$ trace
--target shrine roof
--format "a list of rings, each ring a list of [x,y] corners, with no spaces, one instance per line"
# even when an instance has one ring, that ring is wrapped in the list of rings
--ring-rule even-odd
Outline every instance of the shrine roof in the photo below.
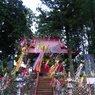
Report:
[[[64,43],[65,42],[61,40],[63,39],[57,38],[39,38],[33,37],[33,38],[30,42],[29,53],[40,53],[42,51],[42,47],[45,46],[46,46],[46,51],[44,52],[48,53],[52,52],[53,53],[62,53],[67,54],[68,52],[68,50]],[[71,53],[74,54],[79,54],[79,52],[75,50],[72,50]]]

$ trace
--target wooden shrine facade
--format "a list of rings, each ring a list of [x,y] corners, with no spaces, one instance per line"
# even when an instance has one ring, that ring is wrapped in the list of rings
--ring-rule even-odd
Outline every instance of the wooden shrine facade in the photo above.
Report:
[[[68,53],[68,49],[67,48],[62,40],[63,39],[57,38],[39,38],[33,37],[31,41],[30,42],[29,53],[40,53],[42,50],[42,46],[46,46],[46,51],[44,52],[48,53],[52,52],[53,53],[62,53],[67,54]],[[75,50],[72,50],[71,53],[76,56],[79,52]]]

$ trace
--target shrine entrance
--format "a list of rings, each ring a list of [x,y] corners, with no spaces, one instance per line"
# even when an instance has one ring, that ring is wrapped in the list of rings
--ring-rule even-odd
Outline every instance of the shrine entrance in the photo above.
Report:
[[[40,56],[40,57],[41,65],[40,75],[43,76],[41,75],[46,75],[46,74],[51,66],[54,64],[55,60],[59,60],[59,63],[61,68],[62,70],[62,66],[60,65],[64,65],[62,64],[61,63],[67,58],[68,54],[68,50],[67,45],[66,47],[62,39],[58,38],[40,38],[32,37],[32,40],[30,41],[29,54],[33,56],[35,56],[33,60],[32,61],[32,66],[36,60],[37,61],[38,56]],[[79,53],[79,52],[75,50],[73,50],[71,51],[73,58]],[[41,51],[42,53],[44,50],[44,55],[43,53],[44,58],[41,58],[43,57],[39,55],[41,55]],[[48,68],[45,68],[45,64],[47,67]],[[64,57],[60,56],[63,55],[64,55]],[[33,71],[36,72],[36,70]]]
[[[53,76],[55,72],[63,72],[64,68],[64,63],[62,63],[67,57],[68,53],[68,49],[67,48],[62,40],[63,39],[57,38],[34,38],[34,36],[30,42],[29,53],[31,56],[35,56],[35,58],[33,57],[31,58],[34,58],[32,63],[33,67],[33,72],[37,72],[36,86],[35,95],[53,95],[54,93],[53,87],[50,85],[51,79],[52,81],[52,76]],[[74,58],[79,52],[74,50],[73,50],[71,52]],[[61,56],[64,55],[64,57]]]

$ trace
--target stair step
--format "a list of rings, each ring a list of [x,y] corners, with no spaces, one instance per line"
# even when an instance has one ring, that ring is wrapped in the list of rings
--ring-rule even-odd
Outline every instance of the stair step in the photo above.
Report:
[[[37,84],[46,85],[50,85],[50,82],[44,83],[40,82]]]
[[[50,82],[52,80],[37,80],[40,82]]]
[[[50,83],[50,81],[40,81],[39,79],[39,84],[40,82],[43,83]]]
[[[42,94],[42,95],[46,95],[47,94],[52,95],[53,94],[52,90],[51,92],[45,91],[46,92],[39,91],[35,94],[37,95]]]
[[[52,80],[50,80],[40,80],[38,81],[48,82]]]
[[[47,87],[39,86],[37,88],[49,89],[52,89],[52,87],[48,87],[47,85]]]
[[[46,93],[38,93],[35,95],[52,95],[54,94],[50,93],[44,92]]]
[[[43,83],[42,85],[40,84],[39,83],[38,87],[50,87],[50,84],[44,85]]]
[[[39,83],[38,85],[41,86],[50,86],[50,83],[44,84]]]
[[[53,95],[52,86],[50,86],[50,84],[51,78],[49,76],[45,76],[43,77],[39,77],[38,83],[37,94],[35,95]]]
[[[43,90],[39,90],[38,88],[37,92],[52,92],[52,90],[47,90],[49,89]]]
[[[48,91],[52,91],[52,89],[47,89],[49,88],[44,89],[40,89],[40,88],[36,91],[40,90],[38,91],[43,91],[47,90]]]
[[[38,87],[38,89],[52,89],[52,87]]]
[[[52,86],[48,85],[44,86],[46,85],[38,85],[37,89],[38,88],[41,88],[39,87],[46,88],[50,88],[51,90]]]
[[[50,82],[52,80],[40,80],[38,81],[45,82]]]
[[[38,88],[37,92],[52,92],[52,90],[47,90],[49,89],[43,90],[39,90]]]

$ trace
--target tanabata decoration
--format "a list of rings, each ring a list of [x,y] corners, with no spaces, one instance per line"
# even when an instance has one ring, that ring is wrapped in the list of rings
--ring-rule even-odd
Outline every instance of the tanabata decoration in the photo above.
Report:
[[[23,76],[28,72],[28,68],[25,68],[22,73],[21,75]]]
[[[51,78],[52,76],[55,72],[59,66],[59,60],[56,60],[55,63],[55,65],[52,65],[49,71],[49,74]]]
[[[27,62],[26,66],[27,65],[30,63],[30,59],[28,57]]]
[[[18,81],[24,81],[24,79],[25,81],[22,85],[22,87],[26,85],[29,81],[29,80],[25,80],[26,79],[26,76],[28,69],[29,68],[24,69],[23,79],[22,77],[21,80]],[[1,90],[5,90],[8,86],[11,81],[11,79],[8,79],[6,83],[3,87],[1,87],[0,86]]]
[[[50,85],[56,90],[60,88],[61,86],[60,80],[59,82],[56,78],[52,77],[51,82],[50,80]]]
[[[27,40],[25,37],[20,44],[20,46],[22,46],[27,47],[24,45],[27,41]]]
[[[54,50],[50,50],[50,56],[49,56],[51,59],[56,51]]]
[[[53,54],[54,53],[50,52],[50,56],[48,57],[52,58]]]
[[[8,86],[11,81],[11,79],[7,79],[6,84],[2,87],[1,88],[0,86],[1,90],[5,90]],[[28,71],[28,68],[26,68],[25,70],[24,68],[23,75],[22,73],[23,77],[20,81],[22,81],[26,78],[25,74],[26,75]],[[7,75],[7,74],[6,72],[3,78],[2,76],[2,81],[4,81]],[[11,73],[15,70],[13,68],[13,71]],[[16,77],[15,76],[15,78],[16,78]]]
[[[50,60],[46,60],[46,61],[45,65],[44,63],[45,69],[47,69],[49,61]]]
[[[43,46],[42,49],[44,51],[40,52],[40,53],[37,59],[34,64],[33,68],[33,72],[40,72],[41,70],[41,66],[44,54],[45,54],[46,46]]]
[[[7,75],[7,71],[4,75],[5,78]]]
[[[22,51],[18,60],[17,63],[15,70],[18,71],[22,62],[24,55],[28,52],[28,48],[27,45],[23,45],[27,42],[27,39],[25,37],[20,44],[20,46],[24,47],[22,49]]]
[[[1,77],[3,78],[0,78],[0,81],[4,81],[5,79],[5,77]]]
[[[43,45],[42,48],[43,51],[45,51],[47,47],[45,46],[47,45]]]
[[[34,48],[38,49],[39,47],[39,45],[35,45],[37,46]]]
[[[63,71],[63,67],[60,63],[59,66],[56,72],[62,72]]]
[[[83,83],[84,77],[81,77],[79,83],[79,87],[83,86]]]
[[[4,81],[7,75],[7,71],[2,78],[0,78],[1,81]]]
[[[8,86],[11,81],[11,79],[8,79],[5,85],[3,86],[5,87],[1,87],[1,90],[5,90]]]
[[[23,57],[23,60],[24,62],[28,60],[28,57],[26,53]]]
[[[10,74],[12,75],[16,73],[16,68],[13,68],[13,69]]]
[[[77,70],[76,74],[75,79],[78,79],[80,77],[81,71],[84,65],[84,64],[81,63],[77,69]]]
[[[55,65],[52,65],[50,68],[48,73],[52,73],[55,67]]]
[[[38,59],[35,64],[36,64],[35,68],[33,69],[39,72],[41,71],[41,64],[43,59],[44,53],[45,52],[41,52],[39,57],[38,58]]]
[[[22,60],[22,58],[25,53],[22,52],[18,60],[16,68],[16,71],[18,71],[20,67]]]
[[[28,47],[24,48],[20,55],[19,59],[18,59],[16,67],[16,71],[18,71],[22,62],[23,58],[24,55],[28,52],[28,48],[26,48]]]
[[[58,81],[57,80],[57,84],[56,88],[60,87],[61,85],[62,84]]]
[[[21,75],[23,76],[23,79],[22,77],[20,81],[24,81],[26,79],[26,75],[28,71],[28,68],[24,69],[24,70]],[[8,79],[6,83],[3,87],[0,87],[2,90],[5,90],[8,86],[11,81],[11,79]],[[27,80],[22,84],[22,87],[26,85],[26,83],[30,82]]]
[[[33,72],[36,72],[35,67],[36,69],[36,66],[40,59],[41,53],[40,53],[33,66]]]
[[[2,87],[1,85],[0,88],[1,90],[5,90],[8,86],[12,79],[13,80],[17,77],[14,75],[12,75],[16,73],[16,71],[18,71],[20,67],[22,60],[23,62],[24,55],[28,52],[28,48],[27,45],[23,45],[25,44],[27,40],[25,39],[21,42],[20,46],[24,47],[22,49],[22,51],[18,60],[17,63],[16,68],[15,66],[11,72],[10,71],[11,78],[8,78],[7,80],[7,75],[8,75],[7,72],[6,72],[2,78],[0,78],[1,83],[3,83]],[[24,71],[22,73],[22,77],[20,81],[24,81],[25,79],[25,81],[24,85],[30,81],[27,80],[27,76],[26,76],[28,72],[28,68],[24,69]],[[28,62],[26,64],[27,66],[30,62],[30,59],[29,58],[26,60],[24,60]],[[4,84],[3,82],[4,80]],[[8,77],[9,77],[10,76],[8,76]],[[15,76],[15,77],[14,78],[14,76]]]
[[[50,82],[50,84],[53,88],[54,87],[54,83],[53,85],[54,81],[54,77],[53,76]]]
[[[35,52],[36,54],[39,47],[39,45],[36,45],[35,48]]]
[[[29,80],[26,80],[22,85],[23,88],[28,82],[29,84]]]

